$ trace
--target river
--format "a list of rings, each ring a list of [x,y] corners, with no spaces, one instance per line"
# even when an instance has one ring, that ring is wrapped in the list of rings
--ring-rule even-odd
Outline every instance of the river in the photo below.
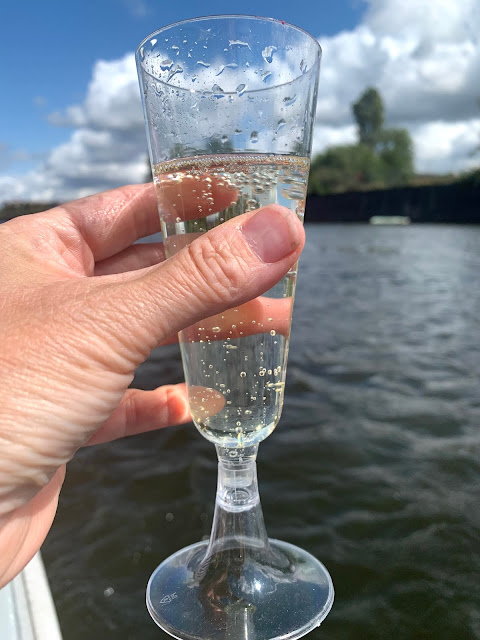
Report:
[[[438,226],[374,227],[366,225],[307,225],[307,245],[300,263],[283,417],[275,432],[259,448],[259,482],[268,534],[302,546],[322,560],[331,573],[337,593],[334,608],[322,626],[310,634],[311,640],[480,640],[480,390],[480,226]],[[42,550],[64,635],[67,640],[151,640],[169,637],[154,625],[144,607],[145,584],[154,567],[169,554],[208,535],[213,513],[216,472],[215,449],[189,425],[82,450],[70,465],[56,520]],[[139,369],[134,384],[146,389],[183,379],[177,345],[157,350]]]

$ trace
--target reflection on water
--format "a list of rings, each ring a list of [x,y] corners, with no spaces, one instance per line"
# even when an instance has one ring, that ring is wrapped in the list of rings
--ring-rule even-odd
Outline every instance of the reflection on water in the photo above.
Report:
[[[480,640],[480,511],[477,505],[480,493],[480,291],[476,283],[480,266],[480,228],[445,226],[378,227],[322,225],[307,227],[308,245],[301,259],[283,416],[274,434],[259,447],[259,479],[265,518],[270,535],[302,546],[321,559],[329,568],[336,588],[336,602],[327,620],[309,636],[316,640]],[[144,587],[154,567],[167,555],[208,535],[213,512],[216,474],[215,450],[191,425],[84,450],[70,466],[57,519],[43,549],[65,637],[120,640],[168,638],[151,621],[144,604]],[[135,384],[146,388],[183,379],[177,346],[156,351],[140,369]]]

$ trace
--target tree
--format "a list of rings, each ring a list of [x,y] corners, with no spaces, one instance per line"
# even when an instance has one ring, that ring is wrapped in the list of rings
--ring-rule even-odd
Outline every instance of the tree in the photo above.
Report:
[[[144,178],[144,182],[152,182],[153,177],[152,176],[152,171],[149,157],[147,154],[146,161],[146,166]]]
[[[377,142],[378,136],[382,129],[384,121],[384,111],[382,99],[378,91],[373,88],[368,88],[352,106],[353,114],[358,126],[359,138],[360,142],[373,148]]]
[[[206,144],[206,149],[209,154],[218,154],[229,153],[233,152],[233,145],[231,139],[226,136],[221,137],[217,136],[211,136],[208,140]]]
[[[326,193],[357,189],[368,183],[382,183],[383,177],[383,169],[381,161],[372,149],[366,145],[361,143],[356,145],[348,145],[335,147],[328,149],[322,154],[316,156],[312,163],[309,184],[309,192]]]
[[[398,185],[406,183],[412,176],[414,172],[413,153],[413,147],[410,135],[406,129],[392,129],[382,130],[378,135],[376,146],[376,151],[383,166],[384,180],[389,185]]]
[[[384,109],[382,99],[378,91],[373,88],[368,88],[351,107],[358,126],[359,142],[355,145],[340,146],[328,149],[313,160],[310,174],[309,193],[325,193],[357,189],[369,185],[378,187],[405,184],[414,173],[413,146],[408,130],[396,128],[388,129],[383,127],[384,119]]]

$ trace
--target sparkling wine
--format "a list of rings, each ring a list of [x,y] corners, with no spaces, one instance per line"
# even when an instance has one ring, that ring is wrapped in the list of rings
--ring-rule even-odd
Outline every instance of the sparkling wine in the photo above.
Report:
[[[228,447],[244,447],[261,441],[271,433],[278,422],[282,411],[292,308],[296,277],[296,264],[289,273],[268,292],[252,301],[202,321],[181,332],[179,336],[192,418],[203,435],[216,444]],[[154,175],[167,257],[174,254],[202,233],[236,216],[272,203],[277,203],[289,207],[303,220],[309,164],[308,158],[292,156],[257,154],[224,154],[182,159],[156,164]]]

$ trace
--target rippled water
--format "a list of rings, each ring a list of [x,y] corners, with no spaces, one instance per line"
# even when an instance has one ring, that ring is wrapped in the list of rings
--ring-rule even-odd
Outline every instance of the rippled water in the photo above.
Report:
[[[275,433],[259,447],[259,479],[268,534],[303,546],[327,564],[334,581],[337,596],[332,612],[320,628],[309,635],[312,640],[480,640],[480,387],[480,227],[430,226],[388,227],[312,225],[307,227],[308,244],[301,260],[283,418]],[[65,639],[145,640],[168,637],[151,622],[144,605],[144,587],[153,568],[169,554],[208,535],[213,510],[216,468],[214,449],[191,425],[84,450],[71,463],[56,522],[44,546],[44,555]],[[183,379],[177,346],[159,350],[140,368],[135,383],[144,388]]]

